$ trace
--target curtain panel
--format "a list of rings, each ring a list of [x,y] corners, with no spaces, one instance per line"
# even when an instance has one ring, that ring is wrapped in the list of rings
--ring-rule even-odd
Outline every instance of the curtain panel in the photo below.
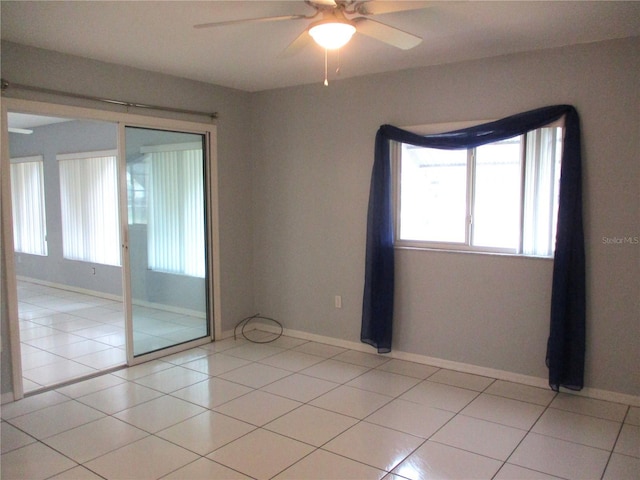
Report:
[[[546,362],[549,372],[549,386],[556,391],[561,387],[578,390],[583,387],[585,349],[585,261],[582,213],[581,146],[579,117],[575,107],[568,105],[554,105],[514,115],[500,120],[450,132],[423,136],[389,125],[382,125],[376,135],[368,211],[365,270],[365,282],[363,298],[361,341],[376,347],[379,353],[391,352],[394,299],[394,215],[393,208],[390,140],[425,147],[447,149],[467,149],[502,140],[540,128],[564,117],[565,135],[563,144],[560,187],[550,313],[550,331],[547,345]]]

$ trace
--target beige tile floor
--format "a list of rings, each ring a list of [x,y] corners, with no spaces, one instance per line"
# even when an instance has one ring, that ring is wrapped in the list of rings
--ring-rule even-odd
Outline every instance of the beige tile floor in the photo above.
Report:
[[[267,346],[229,339],[36,395],[2,406],[2,479],[12,479],[294,479],[365,479],[410,480],[439,478],[462,479],[637,479],[640,471],[640,407],[631,407],[437,368],[283,336]]]
[[[21,348],[24,391],[29,392],[59,384],[121,365],[126,364],[125,337],[123,306],[121,302],[19,280],[18,289]],[[134,342],[136,351],[147,351],[161,348],[207,334],[202,319],[190,316],[147,307],[134,306]]]

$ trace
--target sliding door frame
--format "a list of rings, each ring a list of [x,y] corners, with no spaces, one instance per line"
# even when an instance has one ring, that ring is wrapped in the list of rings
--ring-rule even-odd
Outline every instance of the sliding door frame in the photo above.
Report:
[[[2,147],[0,161],[0,202],[1,207],[0,218],[2,234],[0,240],[0,254],[5,267],[6,276],[3,280],[7,283],[0,291],[0,298],[5,292],[7,297],[3,299],[8,317],[8,331],[11,362],[11,376],[13,400],[23,399],[23,390],[22,363],[20,343],[20,328],[18,314],[17,282],[15,267],[15,258],[13,232],[13,222],[10,174],[10,156],[8,140],[9,140],[7,120],[8,107],[7,102],[2,99],[0,113]],[[2,394],[2,404],[10,400],[10,391]]]
[[[123,303],[128,311],[125,316],[127,336],[127,364],[131,366],[178,352],[222,337],[221,316],[220,259],[218,201],[217,131],[216,124],[171,119],[113,111],[10,98],[1,98],[2,149],[1,156],[2,183],[0,191],[2,203],[2,236],[0,240],[1,252],[4,258],[7,276],[6,281],[8,321],[12,366],[13,399],[17,400],[24,397],[22,381],[21,355],[19,331],[18,306],[10,190],[8,181],[10,160],[8,141],[7,112],[14,112],[110,122],[118,124],[118,153],[119,191],[126,190],[126,177],[124,143],[124,126],[136,126],[145,128],[177,131],[204,135],[206,139],[205,191],[207,206],[206,230],[207,234],[207,313],[210,335],[204,338],[136,357],[132,355],[132,337],[130,289],[128,254],[124,250],[128,245],[127,205],[123,203],[120,195],[120,210],[123,286]]]

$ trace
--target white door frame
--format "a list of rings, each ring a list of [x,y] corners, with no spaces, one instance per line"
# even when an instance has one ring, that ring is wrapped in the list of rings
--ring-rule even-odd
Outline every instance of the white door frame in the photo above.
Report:
[[[209,276],[208,289],[208,302],[211,336],[134,358],[131,351],[133,344],[129,283],[128,256],[123,251],[123,288],[124,304],[126,309],[127,355],[128,365],[133,365],[171,354],[221,337],[220,264],[218,200],[217,129],[215,124],[185,121],[126,113],[9,98],[1,98],[2,148],[0,166],[3,175],[0,190],[2,205],[2,224],[1,253],[6,263],[6,287],[7,295],[6,302],[9,318],[9,331],[12,365],[13,397],[16,401],[24,396],[23,388],[18,313],[17,286],[16,282],[9,172],[10,160],[8,142],[7,115],[9,111],[116,123],[118,127],[118,137],[121,228],[121,240],[123,250],[128,244],[127,206],[122,201],[122,188],[126,189],[126,178],[123,134],[125,125],[178,131],[205,135],[207,142],[206,160],[208,165],[206,182],[208,207],[207,211],[208,259]]]

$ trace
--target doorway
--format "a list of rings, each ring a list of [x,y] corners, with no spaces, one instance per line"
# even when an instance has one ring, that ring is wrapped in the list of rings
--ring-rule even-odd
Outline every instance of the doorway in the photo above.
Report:
[[[126,363],[125,340],[125,323],[122,299],[122,274],[118,234],[119,230],[117,174],[117,123],[102,121],[8,112],[11,195],[15,269],[16,273],[23,387],[26,392],[47,388]]]
[[[4,252],[14,266],[7,279],[9,290],[14,293],[9,321],[15,397],[96,374],[107,369],[142,362],[211,341],[219,328],[217,244],[216,175],[215,126],[8,99],[3,114],[17,112],[52,122],[23,129],[33,132],[9,133],[9,149],[3,149],[2,171],[20,179],[14,164],[36,163],[20,168],[31,174],[21,195],[31,200],[24,205],[13,193],[21,188],[13,181],[10,196],[3,190],[3,201],[11,200],[14,250]],[[32,252],[22,242],[26,233],[42,237],[40,251]],[[43,197],[36,202],[30,196],[40,190]],[[33,228],[33,217],[42,216],[38,228]],[[24,214],[32,211],[38,202],[42,212]],[[39,178],[41,186],[33,186],[33,178]],[[3,249],[7,249],[7,235],[3,235]],[[8,221],[3,217],[3,231]]]

